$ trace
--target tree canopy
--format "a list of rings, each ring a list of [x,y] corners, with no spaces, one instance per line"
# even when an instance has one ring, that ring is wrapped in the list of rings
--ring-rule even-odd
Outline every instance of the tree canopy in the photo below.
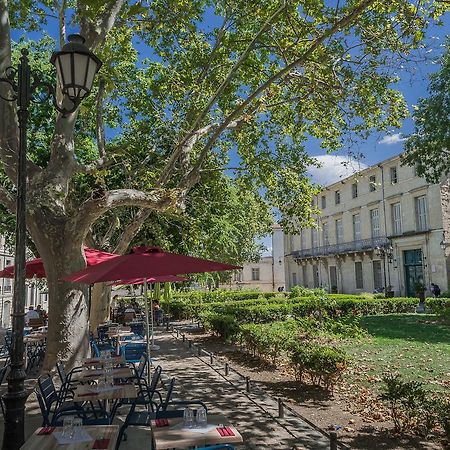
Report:
[[[450,172],[450,38],[446,43],[446,50],[441,59],[441,68],[435,73],[430,76],[429,96],[420,100],[414,111],[414,133],[408,139],[405,146],[406,150],[404,161],[410,165],[416,165],[418,175],[422,176],[432,183],[438,183],[443,176],[447,176]]]

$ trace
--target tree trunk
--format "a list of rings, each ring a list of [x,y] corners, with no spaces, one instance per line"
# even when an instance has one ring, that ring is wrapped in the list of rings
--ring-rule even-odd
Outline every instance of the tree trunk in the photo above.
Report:
[[[37,213],[28,217],[28,227],[41,257],[43,260],[46,273],[49,295],[47,344],[43,370],[48,371],[53,370],[57,359],[63,360],[69,368],[79,363],[82,358],[88,355],[89,348],[88,285],[60,281],[62,277],[85,267],[86,263],[81,241],[82,237],[71,232],[67,233],[67,224],[63,217],[56,217],[47,212],[47,214]]]
[[[111,286],[109,286],[105,283],[99,283],[94,285],[91,291],[90,321],[90,331],[95,334],[96,334],[97,327],[99,324],[108,320],[110,310],[110,306]]]

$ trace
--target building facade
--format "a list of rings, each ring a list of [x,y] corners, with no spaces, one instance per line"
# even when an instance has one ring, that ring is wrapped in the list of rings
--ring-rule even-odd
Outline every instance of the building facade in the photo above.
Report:
[[[316,228],[302,230],[300,235],[285,235],[286,261],[286,283],[289,288],[297,284],[309,287],[323,287],[331,292],[352,293],[387,291],[396,296],[414,296],[424,286],[426,295],[430,295],[430,283],[438,284],[443,291],[448,289],[449,272],[445,234],[448,212],[448,183],[431,184],[416,175],[415,168],[401,165],[400,156],[396,156],[328,186],[312,200],[319,211]]]
[[[0,278],[0,328],[9,327],[11,324],[11,317],[14,279],[10,278]],[[48,310],[48,293],[44,290],[39,288],[37,280],[27,280],[26,289],[26,310],[30,306],[37,306],[39,303],[43,309]],[[6,267],[14,264],[14,256],[6,244],[4,236],[0,236],[0,270],[2,270]]]
[[[251,262],[243,264],[243,269],[234,273],[230,283],[219,286],[228,289],[249,289],[258,290],[262,292],[271,292],[276,291],[280,288],[286,289],[285,281],[284,236],[282,228],[278,225],[274,225],[272,236],[272,255],[263,257],[257,262]]]

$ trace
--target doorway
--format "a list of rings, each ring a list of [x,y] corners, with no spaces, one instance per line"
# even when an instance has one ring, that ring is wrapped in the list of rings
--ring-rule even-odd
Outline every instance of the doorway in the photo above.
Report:
[[[416,283],[424,284],[423,268],[422,261],[422,249],[416,249],[414,250],[407,250],[403,251],[404,259],[405,278],[406,294],[409,297],[414,297],[416,293]]]
[[[331,266],[329,267],[330,275],[330,287],[331,293],[336,293],[338,292],[337,279],[337,273],[336,266]]]

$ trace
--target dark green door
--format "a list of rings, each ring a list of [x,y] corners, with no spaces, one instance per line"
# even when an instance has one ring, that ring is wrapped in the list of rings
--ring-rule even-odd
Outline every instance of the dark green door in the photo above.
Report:
[[[422,252],[420,248],[415,250],[408,250],[403,252],[404,256],[405,279],[406,291],[406,295],[410,297],[415,297],[415,285],[418,283],[424,284],[422,258]]]

